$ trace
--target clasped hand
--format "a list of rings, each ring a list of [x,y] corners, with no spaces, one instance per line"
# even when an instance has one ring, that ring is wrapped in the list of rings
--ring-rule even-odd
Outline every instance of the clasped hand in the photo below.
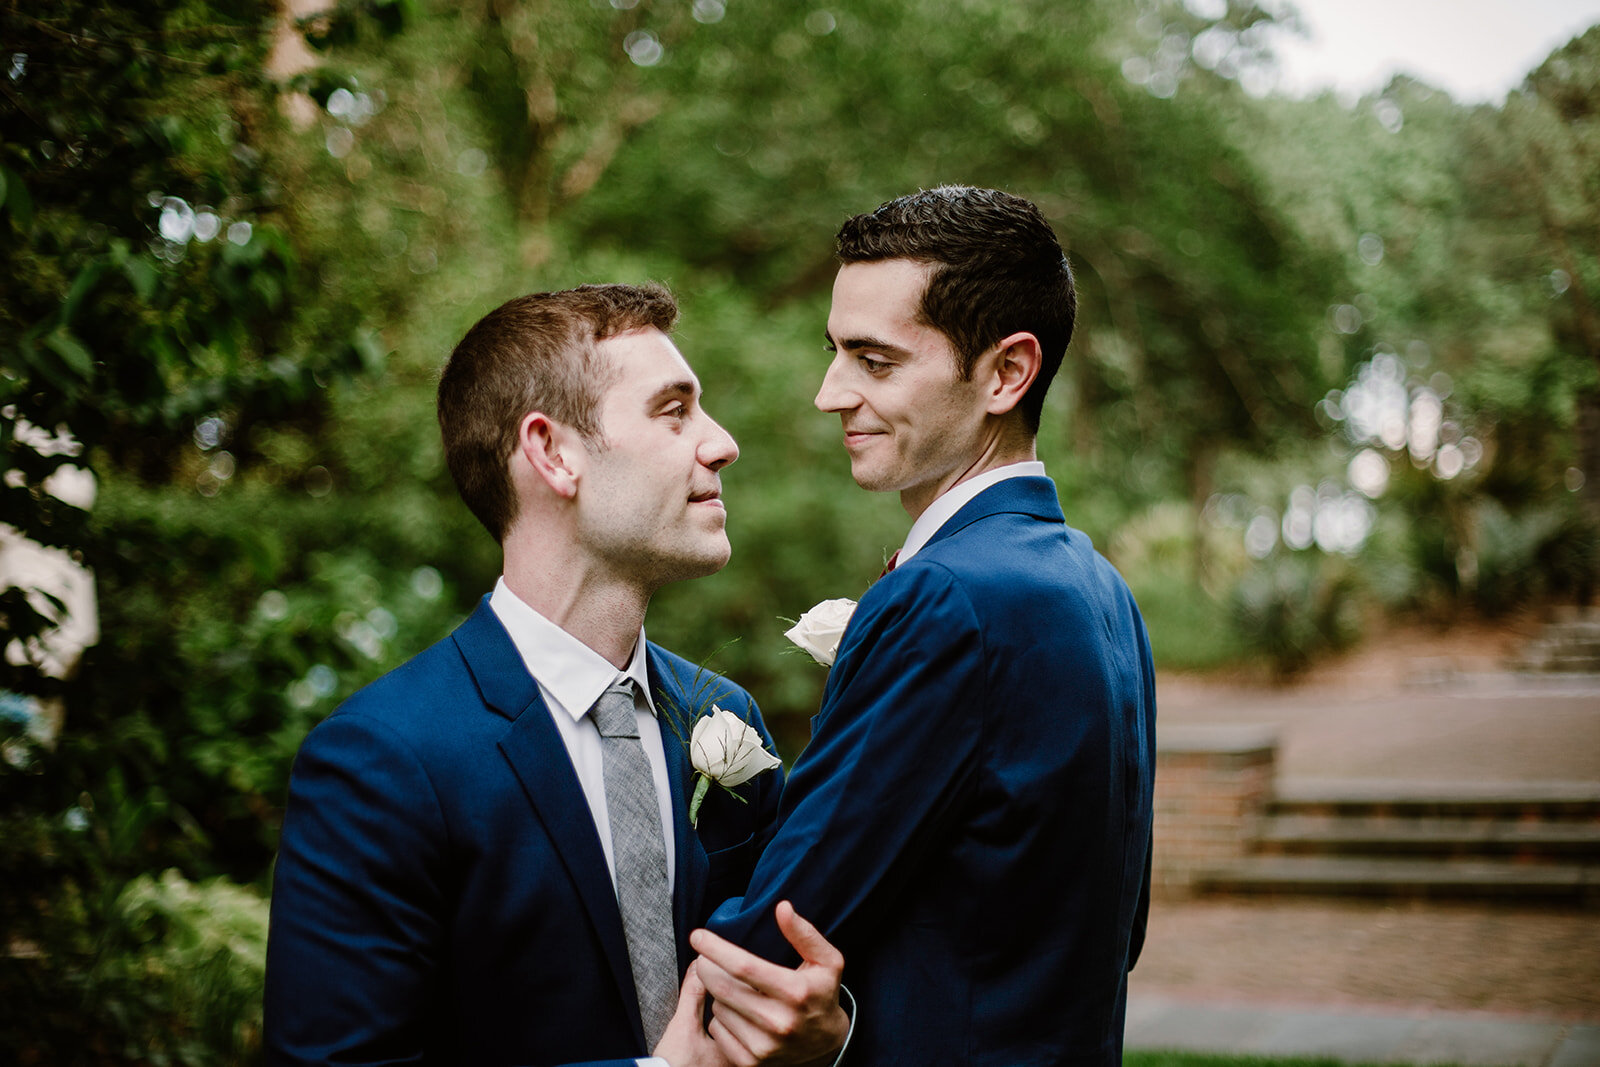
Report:
[[[802,958],[794,969],[771,963],[706,930],[695,930],[689,942],[699,955],[686,974],[675,1014],[653,1053],[676,1067],[751,1067],[760,1064],[788,1067],[830,1062],[848,1034],[849,1019],[838,1001],[844,957],[812,924],[798,915],[788,901],[778,903],[775,916],[780,931]],[[706,997],[712,1001],[710,1023],[703,1025]]]

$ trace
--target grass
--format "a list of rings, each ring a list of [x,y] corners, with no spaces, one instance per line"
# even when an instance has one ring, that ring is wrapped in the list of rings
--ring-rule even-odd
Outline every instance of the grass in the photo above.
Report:
[[[1213,1054],[1171,1051],[1129,1051],[1124,1054],[1123,1067],[1381,1067],[1377,1064],[1351,1064],[1346,1061],[1323,1057],[1274,1057],[1232,1054]],[[1433,1063],[1428,1067],[1453,1067],[1453,1065]],[[1382,1067],[1396,1067],[1391,1063]]]

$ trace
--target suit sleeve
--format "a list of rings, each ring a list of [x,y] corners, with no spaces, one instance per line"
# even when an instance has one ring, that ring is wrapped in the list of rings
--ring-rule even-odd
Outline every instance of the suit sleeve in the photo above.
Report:
[[[724,903],[708,924],[713,931],[773,961],[793,965],[798,958],[776,927],[772,910],[784,898],[837,944],[848,944],[851,925],[869,921],[959,810],[964,784],[973,774],[983,726],[985,654],[978,619],[964,590],[941,566],[906,567],[868,592],[844,636],[809,743],[795,763],[782,795],[777,832],[756,866],[744,897]]]
[[[449,911],[448,825],[423,763],[405,742],[375,718],[347,712],[328,719],[310,734],[296,757],[272,892],[264,1002],[264,1057],[270,1065],[383,1065],[423,1062],[441,1035],[427,1034],[424,1021],[438,1016],[429,1006],[448,996],[443,974]],[[635,1059],[599,1061],[589,1067],[634,1067]]]
[[[421,1059],[427,1035],[421,1031],[425,1001],[437,995],[444,938],[445,890],[440,880],[447,830],[432,787],[417,757],[382,724],[358,714],[341,714],[324,722],[306,739],[295,762],[272,893],[264,1006],[264,1038],[269,1064],[392,1063]]]

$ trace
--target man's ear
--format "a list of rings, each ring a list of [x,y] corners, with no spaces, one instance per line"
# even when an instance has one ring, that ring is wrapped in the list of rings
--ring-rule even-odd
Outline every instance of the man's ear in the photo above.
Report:
[[[582,471],[582,458],[586,453],[579,435],[569,427],[552,419],[540,412],[532,412],[525,415],[519,424],[516,457],[532,477],[543,482],[558,496],[569,500],[575,496]]]
[[[991,357],[990,383],[986,409],[989,414],[1002,415],[1014,410],[1036,379],[1042,365],[1042,350],[1037,337],[1029,332],[1018,332],[1003,338],[997,345]]]

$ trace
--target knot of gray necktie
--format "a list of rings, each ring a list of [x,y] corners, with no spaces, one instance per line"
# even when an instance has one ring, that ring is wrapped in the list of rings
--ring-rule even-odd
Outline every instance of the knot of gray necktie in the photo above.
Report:
[[[602,737],[629,737],[636,738],[640,737],[635,710],[635,684],[632,679],[618,679],[599,697],[591,714]]]

